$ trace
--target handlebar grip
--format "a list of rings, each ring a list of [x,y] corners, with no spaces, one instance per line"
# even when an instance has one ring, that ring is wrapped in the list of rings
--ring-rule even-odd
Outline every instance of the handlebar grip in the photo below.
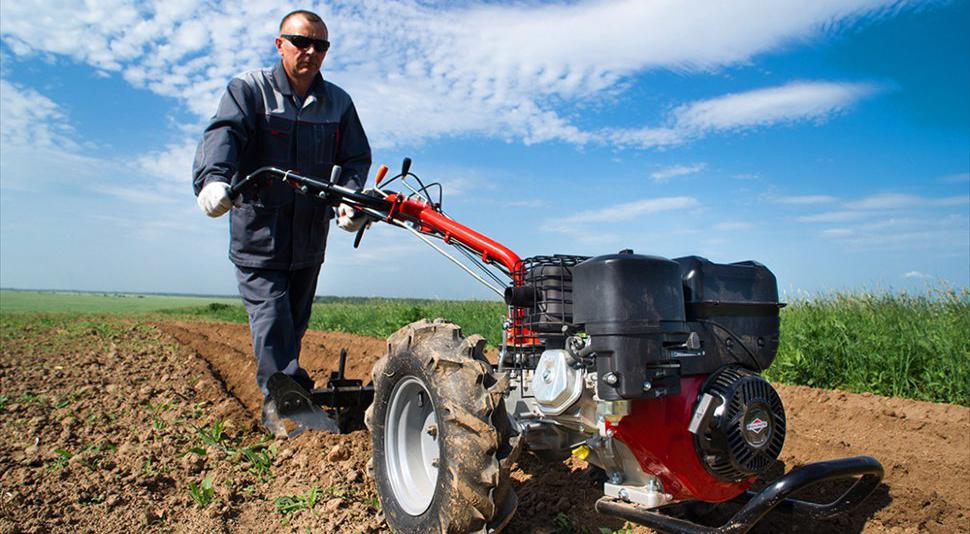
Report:
[[[388,167],[382,164],[378,169],[375,178],[375,183],[378,187],[386,175],[388,171]]]
[[[369,223],[365,222],[358,230],[354,239],[353,248],[356,249],[358,248],[361,241],[363,235]]]
[[[230,199],[233,200],[240,194],[244,186],[249,184],[244,180],[238,183],[231,185],[227,192]]]

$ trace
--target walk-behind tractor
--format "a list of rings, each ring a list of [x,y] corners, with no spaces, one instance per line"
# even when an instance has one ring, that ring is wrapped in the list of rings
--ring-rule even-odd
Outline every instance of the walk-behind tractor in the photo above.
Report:
[[[279,403],[282,415],[329,411],[344,431],[359,423],[365,407],[373,446],[372,470],[388,525],[396,532],[493,532],[505,527],[518,505],[508,472],[523,447],[541,458],[562,459],[573,453],[602,474],[604,496],[596,502],[596,510],[669,533],[744,533],[774,508],[782,506],[811,519],[827,518],[854,508],[879,485],[884,470],[876,459],[864,456],[826,461],[800,466],[756,492],[748,491],[757,478],[775,465],[786,438],[786,415],[779,394],[758,374],[772,364],[779,342],[779,303],[775,276],[754,260],[722,265],[697,256],[669,259],[626,251],[594,257],[555,255],[522,258],[499,243],[451,219],[442,209],[441,184],[421,182],[406,159],[400,174],[385,180],[387,167],[379,169],[375,188],[360,193],[338,186],[339,166],[327,182],[265,167],[233,186],[232,194],[258,183],[278,188],[285,181],[307,195],[353,206],[372,222],[384,221],[412,233],[501,296],[509,307],[497,363],[486,360],[482,336],[463,337],[459,326],[442,320],[415,322],[389,337],[387,354],[374,365],[372,386],[345,379],[341,371],[334,374],[328,387],[302,395],[289,388]],[[858,477],[836,501],[821,504],[793,499],[791,494],[820,483]],[[730,501],[741,508],[719,528],[688,521],[687,509]],[[353,246],[359,245],[367,224],[359,230]]]

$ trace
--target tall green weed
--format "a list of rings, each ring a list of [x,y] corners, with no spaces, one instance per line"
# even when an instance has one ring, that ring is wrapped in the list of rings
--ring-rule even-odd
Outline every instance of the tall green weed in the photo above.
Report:
[[[839,292],[791,302],[781,313],[781,340],[778,356],[766,375],[773,380],[796,384],[970,405],[970,291],[943,289],[920,295],[897,293]]]

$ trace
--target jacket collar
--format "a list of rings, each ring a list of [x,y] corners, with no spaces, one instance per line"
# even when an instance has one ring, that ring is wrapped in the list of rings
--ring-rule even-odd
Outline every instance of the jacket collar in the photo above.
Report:
[[[272,71],[273,77],[277,87],[283,95],[291,96],[293,92],[286,73],[281,61],[275,64]],[[316,94],[322,96],[324,87],[322,75],[318,72],[315,77],[308,90],[307,94]]]

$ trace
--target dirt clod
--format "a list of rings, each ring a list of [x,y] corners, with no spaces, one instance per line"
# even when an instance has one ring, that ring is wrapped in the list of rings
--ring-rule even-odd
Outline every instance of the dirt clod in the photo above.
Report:
[[[350,451],[347,449],[339,445],[335,445],[329,452],[327,455],[327,460],[331,462],[337,462],[345,460],[350,457]]]

